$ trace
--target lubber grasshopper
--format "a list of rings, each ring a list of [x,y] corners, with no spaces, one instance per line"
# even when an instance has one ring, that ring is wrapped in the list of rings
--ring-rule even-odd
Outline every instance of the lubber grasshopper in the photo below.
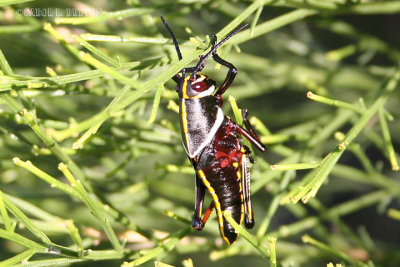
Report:
[[[236,68],[217,54],[217,49],[230,38],[248,25],[244,25],[236,29],[218,43],[215,35],[210,35],[212,39],[212,46],[210,51],[204,55],[200,56],[200,60],[196,66],[183,69],[172,78],[177,84],[177,91],[179,96],[180,120],[183,145],[196,173],[196,183],[195,210],[191,226],[200,231],[204,226],[213,208],[215,207],[218,219],[221,235],[228,244],[232,244],[237,239],[237,235],[232,227],[223,216],[222,211],[226,210],[230,211],[235,221],[239,224],[244,220],[246,228],[251,228],[255,225],[250,197],[250,175],[249,162],[253,162],[249,149],[241,143],[241,136],[245,137],[258,149],[264,153],[265,147],[260,141],[257,135],[247,120],[247,109],[242,109],[243,121],[247,130],[234,122],[224,114],[221,108],[223,103],[222,95],[233,81],[237,73]],[[211,55],[213,60],[229,69],[226,78],[216,91],[216,81],[202,74],[198,74],[205,66],[205,62]],[[202,210],[206,188],[211,195],[213,200],[202,219]],[[176,38],[162,16],[161,18],[174,43],[179,61],[182,57]]]

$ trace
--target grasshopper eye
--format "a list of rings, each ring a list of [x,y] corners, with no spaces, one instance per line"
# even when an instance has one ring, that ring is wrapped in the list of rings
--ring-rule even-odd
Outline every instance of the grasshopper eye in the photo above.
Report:
[[[197,82],[193,84],[192,85],[192,89],[196,91],[197,92],[202,92],[208,89],[209,86],[203,81],[199,81],[201,82]]]

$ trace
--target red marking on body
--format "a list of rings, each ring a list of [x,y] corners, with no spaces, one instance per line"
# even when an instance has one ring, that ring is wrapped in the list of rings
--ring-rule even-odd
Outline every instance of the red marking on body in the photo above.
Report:
[[[242,147],[240,143],[240,139],[239,134],[235,130],[230,122],[229,122],[219,129],[215,136],[214,144],[215,154],[215,159],[219,164],[221,168],[225,168],[233,165],[234,162],[240,163],[241,157],[242,159],[243,152],[240,151]]]
[[[223,168],[227,167],[229,165],[230,161],[228,158],[222,158],[221,161],[220,166]]]

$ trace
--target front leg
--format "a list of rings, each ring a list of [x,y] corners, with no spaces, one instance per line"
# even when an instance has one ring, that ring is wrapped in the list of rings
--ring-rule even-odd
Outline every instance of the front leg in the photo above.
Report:
[[[223,59],[215,52],[212,55],[214,61],[215,61],[220,64],[229,68],[229,70],[226,77],[224,81],[219,88],[215,95],[216,97],[220,97],[227,89],[231,84],[235,78],[237,73],[237,70],[234,65],[227,61]],[[213,44],[212,47],[216,46],[217,38],[213,33],[212,35],[210,35],[213,40]]]

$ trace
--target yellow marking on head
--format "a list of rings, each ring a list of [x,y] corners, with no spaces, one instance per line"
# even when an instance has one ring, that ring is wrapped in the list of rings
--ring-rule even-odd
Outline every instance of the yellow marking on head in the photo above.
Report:
[[[188,99],[191,98],[187,95],[187,91],[188,81],[190,79],[190,75],[188,78],[187,76],[184,80],[182,87],[182,96],[184,99]]]

